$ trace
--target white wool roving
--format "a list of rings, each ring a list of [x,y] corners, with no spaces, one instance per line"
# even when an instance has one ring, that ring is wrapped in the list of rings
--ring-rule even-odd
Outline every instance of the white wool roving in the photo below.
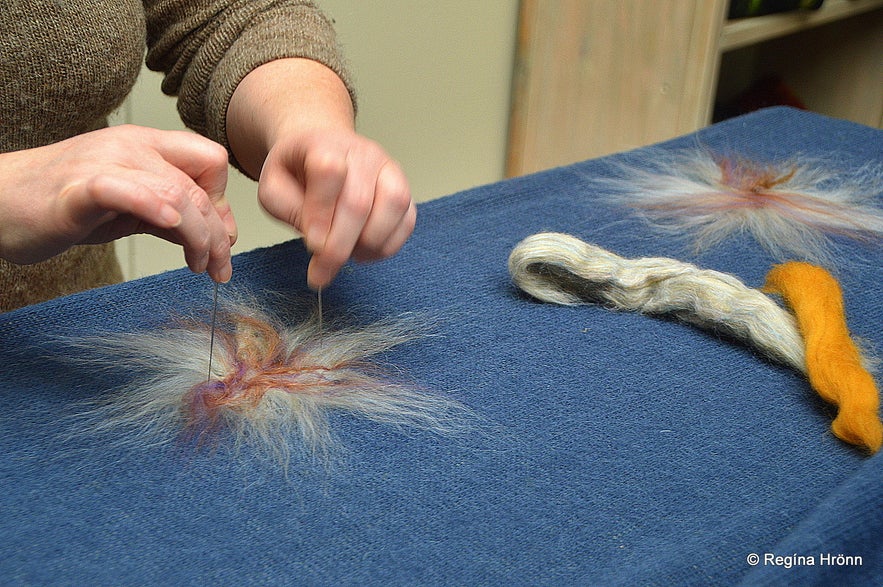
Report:
[[[590,183],[612,203],[629,207],[652,225],[674,233],[691,237],[697,251],[706,250],[733,234],[748,233],[777,260],[801,260],[828,266],[837,266],[831,237],[836,235],[875,245],[883,239],[883,210],[878,202],[883,186],[883,165],[869,165],[845,174],[832,170],[822,161],[798,160],[774,163],[753,161],[740,156],[728,157],[717,155],[705,149],[680,151],[649,150],[633,155],[639,159],[619,164],[616,177],[593,177]]]
[[[233,447],[248,445],[286,467],[293,456],[328,458],[337,444],[331,420],[332,413],[350,414],[399,429],[423,430],[442,435],[457,434],[471,430],[477,419],[474,413],[456,400],[403,381],[395,371],[376,362],[376,355],[428,334],[428,316],[411,314],[362,326],[339,326],[333,321],[321,321],[316,312],[298,323],[284,323],[264,310],[256,300],[241,295],[234,299],[222,300],[217,317],[211,378],[207,379],[208,350],[211,333],[209,324],[196,320],[181,320],[166,328],[143,332],[104,334],[68,342],[83,351],[70,360],[94,369],[131,371],[136,375],[122,388],[99,395],[77,415],[78,429],[87,433],[118,431],[119,442],[143,445],[168,443],[182,438],[200,445],[217,445],[229,438]]]
[[[520,289],[542,301],[565,305],[600,303],[616,309],[671,316],[702,328],[727,334],[752,346],[767,356],[805,373],[804,344],[793,316],[760,291],[748,287],[732,275],[705,269],[669,258],[642,258],[630,260],[566,234],[558,233],[540,233],[523,239],[511,252],[508,263],[511,278]]]

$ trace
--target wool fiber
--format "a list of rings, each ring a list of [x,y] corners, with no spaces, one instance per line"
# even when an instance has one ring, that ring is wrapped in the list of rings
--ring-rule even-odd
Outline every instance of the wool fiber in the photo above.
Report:
[[[832,424],[833,434],[847,442],[877,452],[883,444],[883,426],[879,414],[879,393],[871,373],[865,369],[861,354],[851,337],[848,329],[841,289],[836,280],[824,269],[803,262],[789,262],[775,267],[768,273],[765,290],[781,295],[794,312],[805,341],[807,374],[812,386],[822,398],[838,407],[838,413]]]
[[[748,344],[769,357],[801,371],[805,370],[804,347],[794,317],[762,292],[745,286],[738,278],[725,273],[704,269],[670,258],[626,259],[602,248],[563,233],[539,233],[526,238],[515,247],[509,257],[509,272],[515,284],[525,292],[542,301],[567,305],[599,303],[615,309],[659,315],[669,315],[696,326],[728,335]]]
[[[526,238],[515,247],[509,257],[509,274],[519,288],[539,300],[564,305],[599,303],[611,308],[655,315],[669,315],[702,328],[727,334],[752,346],[770,358],[783,363],[806,375],[812,387],[822,398],[840,407],[832,426],[835,437],[874,453],[883,445],[883,427],[879,415],[879,395],[872,376],[865,366],[871,362],[864,358],[848,332],[840,287],[835,278],[825,269],[803,262],[791,262],[773,267],[767,278],[766,291],[781,294],[792,311],[793,315],[759,290],[749,288],[733,275],[705,269],[670,258],[627,259],[565,233],[539,233]]]
[[[474,413],[457,401],[406,382],[396,369],[376,361],[381,353],[429,334],[428,316],[409,314],[359,327],[340,326],[313,313],[295,324],[286,324],[264,311],[255,300],[222,300],[217,316],[211,376],[207,378],[210,324],[194,319],[180,320],[166,328],[144,332],[107,334],[78,340],[77,345],[88,353],[93,367],[116,369],[123,365],[138,375],[125,387],[101,396],[79,416],[88,418],[92,432],[124,430],[133,444],[165,443],[182,438],[203,447],[229,437],[237,449],[247,444],[287,466],[293,455],[325,458],[337,444],[331,423],[332,413],[346,413],[400,429],[416,429],[444,435],[464,432],[473,425]]]
[[[832,237],[838,236],[875,246],[883,242],[883,208],[879,202],[883,192],[883,165],[869,165],[845,174],[832,169],[825,162],[802,160],[775,162],[762,162],[739,156],[721,156],[702,148],[675,152],[650,150],[637,161],[620,165],[616,177],[593,178],[593,182],[613,203],[628,206],[651,224],[674,234],[691,236],[696,252],[709,249],[733,234],[748,233],[777,260],[800,260],[831,267],[838,265],[837,248]]]

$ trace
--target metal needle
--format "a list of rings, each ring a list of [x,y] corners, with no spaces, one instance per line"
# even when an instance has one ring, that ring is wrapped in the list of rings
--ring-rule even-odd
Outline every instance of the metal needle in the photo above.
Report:
[[[219,282],[214,283],[213,301],[210,336],[210,344],[208,368],[208,381],[212,380],[212,363],[215,334],[218,299]]]
[[[321,334],[323,327],[323,318],[322,295],[322,288],[318,288],[317,291],[318,313],[318,329]]]

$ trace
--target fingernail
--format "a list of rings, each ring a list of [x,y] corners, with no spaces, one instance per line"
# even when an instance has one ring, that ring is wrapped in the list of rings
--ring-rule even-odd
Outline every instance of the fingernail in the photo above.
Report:
[[[328,285],[324,281],[320,279],[318,274],[324,273],[315,268],[315,263],[311,261],[308,266],[307,275],[307,284],[309,288],[316,291]]]
[[[314,277],[308,274],[307,279],[307,285],[311,290],[316,291],[322,289],[323,285],[317,281]]]
[[[220,283],[228,283],[232,278],[232,274],[233,270],[231,264],[227,264],[220,272]]]
[[[308,249],[313,253],[320,252],[324,245],[324,236],[325,236],[321,230],[316,229],[311,231],[307,234],[305,243]]]
[[[160,211],[160,219],[171,227],[177,227],[182,221],[182,216],[176,209],[169,205],[163,205]]]
[[[231,243],[235,243],[238,237],[238,229],[231,215],[224,219],[225,228],[227,232],[229,239]]]

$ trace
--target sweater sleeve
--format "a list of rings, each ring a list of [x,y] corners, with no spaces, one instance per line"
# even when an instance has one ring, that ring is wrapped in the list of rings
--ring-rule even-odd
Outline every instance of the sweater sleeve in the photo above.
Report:
[[[260,65],[279,58],[300,57],[315,60],[330,68],[343,80],[355,105],[355,93],[331,21],[312,2],[297,0],[144,0],[147,19],[148,68],[165,73],[162,89],[166,94],[178,96],[178,109],[184,123],[189,127],[229,148],[226,132],[226,111],[236,86],[251,71]]]

